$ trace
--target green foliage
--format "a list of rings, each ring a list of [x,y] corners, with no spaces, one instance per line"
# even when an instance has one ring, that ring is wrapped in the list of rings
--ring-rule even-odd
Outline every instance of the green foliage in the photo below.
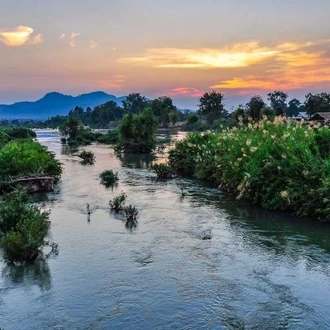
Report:
[[[254,95],[246,105],[246,107],[247,115],[253,119],[254,120],[258,120],[261,118],[262,112],[262,111],[265,106],[266,105],[261,96],[257,95]]]
[[[54,154],[48,151],[45,147],[34,141],[30,140],[14,140],[4,145],[0,151],[0,177],[6,177],[10,176],[14,177],[19,175],[24,176],[39,174],[49,175],[58,178],[62,171],[60,163],[55,159]]]
[[[155,164],[154,166],[153,164],[153,169],[155,172],[157,176],[157,178],[162,179],[166,179],[171,178],[173,174],[173,170],[172,169],[169,165],[165,164]]]
[[[124,210],[124,206],[127,196],[124,192],[121,192],[121,194],[115,197],[114,198],[114,199],[109,201],[109,205],[111,210],[115,212],[119,212],[123,210]]]
[[[291,211],[301,215],[306,215],[326,219],[330,219],[330,129],[312,123],[308,125],[304,123],[297,124],[288,122],[283,118],[277,116],[273,122],[266,119],[258,122],[251,121],[246,125],[232,128],[219,133],[191,134],[184,140],[177,142],[175,149],[170,152],[169,158],[171,167],[182,174],[212,182],[227,191],[236,195],[238,199],[244,198],[268,209],[273,209]]]
[[[95,161],[95,157],[93,152],[89,151],[82,150],[78,155],[78,157],[82,158],[81,164],[86,165],[93,165]]]
[[[131,205],[127,205],[129,206],[124,207],[124,211],[126,218],[127,222],[136,222],[138,213],[138,211],[136,207]]]
[[[152,152],[156,146],[156,142],[155,135],[157,127],[157,118],[154,116],[151,108],[146,108],[139,114],[129,114],[125,115],[119,127],[119,142],[116,147],[117,152],[122,151],[125,153],[139,153],[148,154]]]
[[[306,111],[310,116],[318,112],[329,112],[330,110],[330,95],[329,93],[321,92],[323,93],[313,94],[310,93],[305,96],[305,103],[304,103]]]
[[[105,134],[100,134],[97,138],[97,142],[107,144],[114,144],[118,143],[119,137],[119,133],[117,129],[111,129]]]
[[[5,133],[12,139],[23,139],[36,138],[37,135],[36,134],[33,130],[26,128],[20,127],[16,127],[18,128],[12,128],[4,130]]]
[[[224,111],[224,107],[223,103],[224,95],[220,93],[213,91],[211,92],[207,92],[203,94],[203,95],[199,100],[199,110],[200,114],[205,116],[207,121],[209,125],[213,125],[214,121],[221,118],[222,115],[223,117]]]
[[[142,112],[148,105],[148,100],[143,96],[139,93],[131,93],[122,101],[125,115],[126,114],[137,114]]]
[[[68,136],[68,138],[74,140],[77,136],[79,132],[83,127],[83,125],[81,121],[80,121],[76,118],[72,116],[71,115],[68,119],[59,129],[62,135],[66,137]]]
[[[276,116],[277,115],[282,115],[286,113],[287,105],[286,101],[288,97],[288,94],[281,91],[275,90],[276,91],[267,94],[269,100],[272,108]]]
[[[35,258],[40,248],[45,245],[45,237],[48,232],[50,224],[48,220],[49,214],[41,211],[38,207],[28,203],[28,199],[24,193],[16,193],[9,196],[4,200],[0,202],[0,214],[1,244],[4,250],[6,258],[11,261],[17,261],[30,260]]]
[[[114,172],[113,170],[104,170],[99,176],[101,179],[102,181],[100,182],[106,186],[110,186],[117,182],[119,180],[118,176],[118,172]]]
[[[152,108],[154,114],[158,119],[160,125],[161,123],[162,127],[168,127],[170,121],[175,122],[177,121],[177,110],[175,106],[174,107],[173,102],[171,98],[166,96],[163,96],[158,98],[151,101],[150,103],[150,107]]]

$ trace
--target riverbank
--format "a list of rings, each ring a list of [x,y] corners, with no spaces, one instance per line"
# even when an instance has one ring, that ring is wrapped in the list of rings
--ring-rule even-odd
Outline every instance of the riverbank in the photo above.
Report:
[[[311,217],[323,220],[330,220],[330,129],[326,126],[321,126],[316,123],[294,123],[277,116],[273,122],[266,118],[258,122],[241,123],[236,127],[219,132],[192,133],[185,140],[177,142],[175,149],[170,152],[169,163],[175,171],[189,177],[210,181],[223,190],[232,194],[238,199],[244,199],[268,209],[293,212],[298,215]]]

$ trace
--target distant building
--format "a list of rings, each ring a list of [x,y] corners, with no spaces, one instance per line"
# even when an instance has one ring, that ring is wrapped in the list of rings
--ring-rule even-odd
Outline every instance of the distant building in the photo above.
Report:
[[[307,112],[300,112],[295,116],[293,118],[294,120],[299,121],[303,119],[305,120],[309,120],[309,116],[308,116]]]
[[[314,121],[319,122],[322,124],[330,125],[330,112],[317,112],[309,118],[310,121]]]

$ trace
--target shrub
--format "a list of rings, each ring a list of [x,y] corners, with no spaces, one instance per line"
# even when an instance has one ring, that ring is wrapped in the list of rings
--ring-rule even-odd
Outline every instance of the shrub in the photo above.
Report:
[[[1,242],[6,258],[11,261],[21,261],[34,259],[37,255],[40,248],[45,245],[45,237],[48,232],[50,224],[48,220],[49,214],[41,211],[37,206],[28,203],[28,199],[24,193],[12,194],[4,200],[0,202],[0,225],[2,236]]]
[[[110,186],[117,182],[119,180],[118,176],[118,172],[114,172],[113,170],[104,170],[99,176],[101,179],[102,180],[101,183],[107,186]]]
[[[62,171],[61,165],[55,158],[54,154],[50,152],[43,146],[37,142],[30,140],[15,140],[4,145],[0,151],[0,177],[17,176],[28,176],[43,173],[41,174],[53,176],[58,179]]]
[[[169,165],[165,164],[156,164],[152,167],[155,172],[157,176],[157,178],[162,179],[166,179],[171,178],[173,173],[172,169]]]
[[[121,194],[115,197],[114,198],[114,199],[109,201],[109,205],[111,210],[116,212],[120,212],[120,211],[124,210],[124,206],[127,196],[124,192],[121,192]]]
[[[124,210],[127,222],[136,222],[137,220],[138,211],[135,206],[130,205],[125,207],[124,206]]]
[[[306,215],[326,219],[330,219],[330,162],[329,151],[330,131],[329,127],[321,127],[317,124],[302,122],[298,124],[289,122],[284,118],[276,117],[272,122],[266,118],[258,122],[249,121],[245,126],[241,121],[238,127],[227,129],[219,133],[209,132],[202,134],[192,133],[184,140],[177,143],[175,149],[170,152],[169,163],[174,170],[184,175],[210,181],[219,186],[224,190],[236,195],[238,199],[243,198],[268,209],[273,209],[291,211],[301,215]]]
[[[89,151],[82,150],[78,155],[81,159],[82,158],[81,164],[86,165],[93,165],[95,161],[95,157],[93,152]]]
[[[119,127],[119,141],[116,147],[116,151],[119,152],[123,151],[125,153],[138,153],[149,154],[154,150],[156,146],[156,142],[155,135],[157,127],[157,118],[153,114],[152,109],[146,108],[139,114],[127,114],[123,119]]]

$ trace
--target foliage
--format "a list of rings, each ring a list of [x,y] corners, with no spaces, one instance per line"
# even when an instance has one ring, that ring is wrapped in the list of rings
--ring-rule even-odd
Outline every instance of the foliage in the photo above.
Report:
[[[329,112],[330,110],[330,95],[329,93],[321,92],[323,93],[316,94],[312,94],[310,93],[305,96],[305,103],[304,103],[306,111],[310,116],[318,112]]]
[[[246,105],[246,109],[248,116],[252,118],[254,120],[258,120],[261,118],[262,112],[262,111],[265,106],[266,105],[261,96],[257,95],[254,95]]]
[[[19,175],[25,176],[40,174],[53,176],[58,179],[62,171],[60,163],[55,159],[54,154],[48,151],[45,147],[34,141],[30,140],[14,140],[4,145],[0,151],[0,177],[6,177],[10,176],[14,177]]]
[[[142,112],[148,105],[148,100],[143,96],[139,93],[131,93],[122,101],[125,115],[126,114],[137,114]]]
[[[157,176],[157,178],[162,179],[166,179],[171,178],[173,174],[173,170],[172,169],[169,165],[165,164],[155,164],[154,166],[153,164],[153,169],[155,172]]]
[[[287,105],[286,101],[288,97],[288,94],[282,91],[274,90],[276,91],[267,94],[268,98],[268,99],[270,102],[271,106],[275,113],[275,115],[282,115],[286,113]]]
[[[104,170],[99,176],[101,179],[102,180],[101,183],[107,186],[110,186],[117,182],[119,180],[118,176],[118,172],[114,172],[113,170]]]
[[[289,117],[297,116],[298,115],[300,111],[304,111],[304,108],[300,101],[298,99],[294,98],[295,99],[290,100],[288,104],[288,106],[286,110],[286,115]]]
[[[82,158],[81,164],[86,165],[93,165],[95,161],[95,157],[93,152],[89,151],[82,150],[78,155],[78,157]]]
[[[158,119],[160,125],[161,123],[162,127],[168,127],[169,124],[172,119],[175,123],[178,119],[174,116],[177,116],[177,110],[175,106],[174,107],[173,102],[171,98],[166,96],[163,96],[150,101],[150,106],[152,109],[154,114]]]
[[[23,139],[36,138],[36,133],[32,130],[28,128],[21,127],[18,127],[14,128],[10,128],[3,131],[12,139]]]
[[[0,202],[0,227],[2,235],[1,243],[5,253],[6,258],[11,261],[21,261],[34,259],[37,255],[40,248],[45,245],[45,237],[49,229],[50,224],[48,220],[49,216],[48,212],[42,212],[38,207],[28,203],[28,198],[24,193],[20,192],[19,193],[11,194],[4,200]]]
[[[121,194],[115,197],[114,198],[114,199],[109,201],[109,205],[111,210],[116,212],[120,212],[120,211],[124,210],[124,206],[127,196],[124,192],[121,192]]]
[[[81,121],[80,121],[76,118],[72,116],[71,115],[68,119],[59,129],[62,135],[66,137],[68,136],[68,138],[74,140],[77,136],[79,132],[83,127],[83,125]]]
[[[169,160],[172,168],[182,174],[212,182],[227,191],[236,195],[238,199],[244,198],[268,209],[273,209],[291,211],[301,215],[306,215],[326,219],[330,219],[330,129],[313,123],[292,123],[281,117],[276,117],[273,122],[265,118],[259,122],[250,121],[247,126],[241,122],[239,127],[232,128],[219,133],[190,134],[185,140],[177,142],[175,149],[170,152]]]
[[[136,222],[138,213],[138,211],[136,207],[131,205],[127,205],[129,206],[124,207],[124,211],[126,218],[127,222]]]
[[[119,127],[119,141],[116,147],[117,152],[122,151],[125,153],[142,153],[147,154],[152,152],[156,146],[156,142],[155,135],[157,127],[157,118],[154,116],[151,108],[146,108],[139,114],[129,114],[125,115]]]
[[[207,121],[209,125],[213,125],[214,121],[224,115],[224,107],[223,103],[224,95],[220,93],[213,91],[212,92],[208,92],[204,93],[202,97],[199,100],[199,110],[200,114],[205,116]]]

